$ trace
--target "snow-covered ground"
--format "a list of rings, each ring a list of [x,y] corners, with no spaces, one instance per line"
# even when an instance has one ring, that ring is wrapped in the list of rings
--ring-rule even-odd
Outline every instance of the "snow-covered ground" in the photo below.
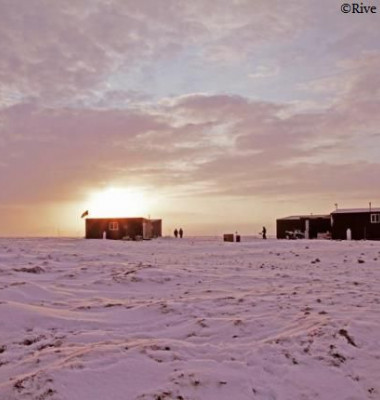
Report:
[[[302,400],[314,399],[331,400],[380,399],[380,242],[355,242],[251,240],[245,242],[224,244],[221,240],[191,239],[162,239],[140,242],[128,242],[76,239],[0,239],[0,399],[61,400]]]

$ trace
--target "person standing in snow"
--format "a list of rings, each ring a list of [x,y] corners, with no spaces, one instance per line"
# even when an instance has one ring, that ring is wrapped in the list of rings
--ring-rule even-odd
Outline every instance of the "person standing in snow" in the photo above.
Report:
[[[263,239],[267,239],[266,234],[266,230],[265,226],[263,226],[262,231],[262,237]]]
[[[183,231],[181,227],[179,230],[179,237],[182,238],[183,236]]]
[[[174,233],[175,238],[179,237],[178,236],[178,230],[176,229],[175,228]]]

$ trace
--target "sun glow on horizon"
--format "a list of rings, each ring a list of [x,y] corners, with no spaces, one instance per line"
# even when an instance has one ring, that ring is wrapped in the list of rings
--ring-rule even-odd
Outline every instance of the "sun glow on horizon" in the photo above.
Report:
[[[92,194],[89,200],[88,207],[90,217],[97,217],[101,218],[114,217],[140,217],[145,216],[148,212],[148,203],[142,191],[135,188],[116,188],[112,187]]]

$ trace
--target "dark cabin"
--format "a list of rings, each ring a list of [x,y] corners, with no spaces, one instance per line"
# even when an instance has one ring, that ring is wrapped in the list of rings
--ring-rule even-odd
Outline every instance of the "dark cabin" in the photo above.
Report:
[[[330,215],[302,215],[298,216],[290,216],[285,218],[277,219],[277,239],[297,239],[301,238],[312,239],[323,237],[329,237],[329,233],[331,232],[331,222]]]
[[[150,239],[162,236],[162,220],[141,218],[86,218],[86,239],[100,239],[104,238],[118,240],[124,239],[129,240]]]
[[[344,239],[361,240],[365,239],[372,240],[380,240],[380,208],[364,208],[362,209],[338,209],[331,213],[332,233],[332,238],[337,239],[346,240]]]

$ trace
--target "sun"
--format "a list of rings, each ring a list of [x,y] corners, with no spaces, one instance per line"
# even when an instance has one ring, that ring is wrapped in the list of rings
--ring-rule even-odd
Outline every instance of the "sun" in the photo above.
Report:
[[[89,213],[91,217],[107,218],[108,217],[140,217],[146,215],[148,207],[143,191],[135,188],[115,188],[111,187],[92,194],[89,201],[88,206]]]

